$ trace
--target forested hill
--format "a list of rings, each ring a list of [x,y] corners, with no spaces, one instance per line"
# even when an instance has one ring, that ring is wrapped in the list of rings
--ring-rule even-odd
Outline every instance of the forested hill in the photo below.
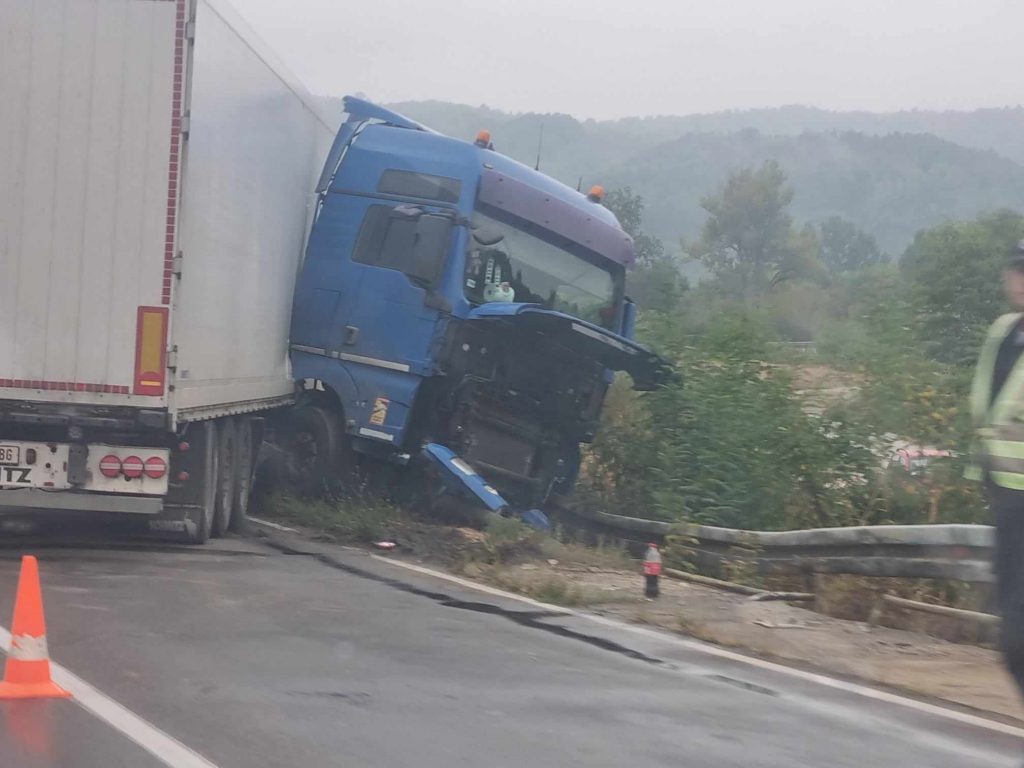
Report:
[[[841,113],[798,107],[676,117],[630,118],[613,121],[578,121],[567,115],[510,114],[488,108],[427,101],[388,105],[446,134],[471,138],[482,128],[490,129],[498,150],[533,166],[543,125],[542,170],[571,185],[601,183],[610,188],[628,184],[646,200],[644,228],[673,247],[680,238],[695,238],[704,218],[699,199],[723,183],[729,172],[772,158],[779,160],[797,194],[791,210],[799,221],[818,221],[834,214],[845,217],[876,237],[883,248],[897,256],[919,230],[953,218],[973,218],[977,213],[1002,207],[1024,209],[1024,108],[967,112]]]
[[[797,221],[819,222],[831,216],[842,216],[874,236],[883,249],[898,256],[918,231],[952,219],[972,219],[980,212],[1005,207],[1024,209],[1024,168],[993,153],[969,149],[923,134],[896,134],[875,137],[857,133],[807,133],[791,137],[773,136],[748,131],[726,135],[694,134],[644,150],[602,173],[606,187],[631,186],[645,198],[645,224],[651,233],[671,243],[682,237],[695,237],[706,217],[699,205],[700,197],[722,184],[730,172],[771,159],[778,160],[795,192],[791,210]]]
[[[621,129],[667,139],[689,132],[727,133],[749,128],[776,135],[794,135],[806,132],[852,131],[875,135],[894,133],[927,133],[970,148],[991,150],[1024,164],[1024,107],[1017,107],[968,111],[909,111],[890,113],[852,112],[836,112],[801,106],[786,106],[779,108],[721,112],[677,117],[627,118],[613,123]]]

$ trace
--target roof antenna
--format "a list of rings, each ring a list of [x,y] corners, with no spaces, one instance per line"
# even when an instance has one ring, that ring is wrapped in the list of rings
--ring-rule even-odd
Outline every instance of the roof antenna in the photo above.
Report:
[[[582,176],[580,176],[578,182],[576,190],[577,192],[581,192],[582,184]]]
[[[535,171],[539,171],[540,167],[541,156],[543,140],[544,126],[543,121],[540,126],[540,130],[538,144],[537,157],[535,167]]]

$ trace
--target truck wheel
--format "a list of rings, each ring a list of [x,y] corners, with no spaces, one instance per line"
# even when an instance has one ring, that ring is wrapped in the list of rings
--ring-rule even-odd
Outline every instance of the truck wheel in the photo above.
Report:
[[[285,482],[293,492],[307,496],[316,495],[332,489],[336,481],[339,445],[339,427],[334,414],[323,408],[315,406],[300,406],[289,414],[284,443],[285,459]]]
[[[186,533],[187,542],[193,544],[204,544],[210,536],[215,512],[218,472],[218,431],[216,422],[209,421],[201,424],[201,444],[199,448],[202,452],[199,463],[201,476],[197,481],[196,506],[189,510]]]
[[[212,533],[216,538],[227,532],[230,524],[237,483],[237,429],[235,420],[229,418],[219,421],[217,458],[218,468],[216,491],[215,513],[212,524]]]
[[[235,447],[236,475],[235,490],[229,527],[233,532],[240,532],[244,530],[254,477],[254,458],[255,454],[254,445],[253,425],[250,419],[244,417],[238,421]]]

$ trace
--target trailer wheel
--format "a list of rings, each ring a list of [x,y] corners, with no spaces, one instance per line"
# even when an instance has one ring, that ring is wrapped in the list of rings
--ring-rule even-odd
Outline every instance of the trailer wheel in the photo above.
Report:
[[[219,450],[217,437],[218,433],[217,424],[212,421],[201,423],[201,437],[199,448],[202,452],[200,460],[201,477],[197,480],[198,484],[195,506],[189,510],[186,532],[186,542],[193,544],[204,544],[210,536],[216,504]]]
[[[300,406],[290,413],[284,442],[285,458],[285,481],[292,490],[300,495],[313,496],[331,490],[337,481],[337,466],[339,462],[339,427],[334,414],[323,408],[315,406]]]
[[[238,423],[235,448],[236,474],[235,490],[229,527],[233,532],[240,532],[244,529],[254,480],[255,451],[254,446],[254,429],[252,421],[247,418],[241,418]]]
[[[237,482],[237,429],[235,420],[230,418],[219,421],[217,448],[218,475],[216,489],[215,513],[212,524],[212,532],[215,537],[219,537],[228,531],[231,520]]]

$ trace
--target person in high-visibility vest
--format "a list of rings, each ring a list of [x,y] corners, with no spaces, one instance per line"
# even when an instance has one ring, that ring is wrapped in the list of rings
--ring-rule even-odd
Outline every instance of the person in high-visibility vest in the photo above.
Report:
[[[997,580],[996,599],[1001,615],[1001,645],[1005,662],[1020,691],[1024,695],[1024,239],[1013,248],[1003,272],[1003,290],[1014,311],[999,317],[992,325],[982,346],[971,390],[971,412],[976,433],[975,456],[967,476],[984,481],[996,531],[994,562]]]

